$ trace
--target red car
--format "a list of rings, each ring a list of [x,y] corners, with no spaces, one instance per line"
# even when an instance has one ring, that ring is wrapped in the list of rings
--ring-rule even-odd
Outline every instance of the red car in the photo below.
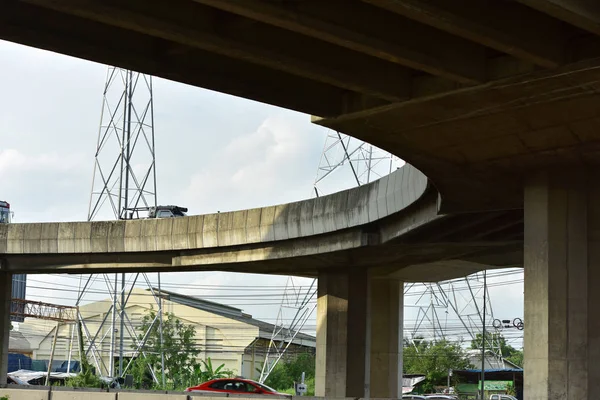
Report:
[[[289,395],[284,393],[279,393],[275,390],[265,385],[252,380],[237,378],[228,378],[224,379],[215,379],[201,384],[197,386],[191,387],[186,389],[186,392],[216,392],[225,393],[248,394],[273,395],[284,396],[289,397]]]

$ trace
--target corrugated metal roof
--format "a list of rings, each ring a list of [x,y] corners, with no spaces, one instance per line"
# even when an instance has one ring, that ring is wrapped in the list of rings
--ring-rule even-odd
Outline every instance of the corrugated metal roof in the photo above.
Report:
[[[487,373],[504,372],[523,372],[523,368],[519,368],[515,369],[511,369],[485,369],[486,374]],[[465,370],[454,370],[454,372],[461,372],[476,373],[480,373],[482,369],[467,369]]]
[[[241,309],[209,301],[193,296],[189,296],[170,291],[164,290],[159,291],[156,287],[152,289],[157,293],[162,292],[171,301],[205,311],[213,313],[245,323],[259,328],[259,334],[261,338],[270,339],[275,325],[252,318],[252,316],[244,313]],[[295,339],[308,341],[312,343],[316,341],[316,337],[303,333],[299,332]]]

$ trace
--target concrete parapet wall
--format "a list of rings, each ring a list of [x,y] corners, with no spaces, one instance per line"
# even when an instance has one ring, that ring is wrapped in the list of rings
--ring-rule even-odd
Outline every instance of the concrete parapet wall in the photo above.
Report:
[[[117,395],[117,400],[188,400],[188,394],[176,394],[154,393],[146,393],[124,392],[119,392]]]
[[[0,253],[10,254],[107,253],[154,252],[225,247],[286,240],[328,233],[371,223],[400,211],[414,203],[425,193],[428,182],[426,177],[412,166],[406,165],[396,171],[368,185],[309,200],[262,208],[178,218],[125,221],[105,221],[91,222],[12,224],[0,225]]]
[[[35,389],[17,388],[12,388],[0,388],[0,397],[4,396],[8,396],[10,400],[155,400],[222,400],[225,398],[234,398],[237,400],[253,400],[280,399],[285,398],[282,396],[247,396],[222,394],[192,393],[174,393],[139,391],[109,391],[109,392],[91,389],[77,389],[40,387]],[[290,400],[357,400],[354,398],[332,398],[297,396],[292,396]]]
[[[49,400],[49,389],[31,389],[33,390],[26,389],[4,388],[0,388],[0,397],[4,396],[8,396],[9,400]]]
[[[117,393],[112,392],[98,391],[74,390],[68,390],[61,388],[61,390],[51,390],[50,395],[50,400],[117,400]]]

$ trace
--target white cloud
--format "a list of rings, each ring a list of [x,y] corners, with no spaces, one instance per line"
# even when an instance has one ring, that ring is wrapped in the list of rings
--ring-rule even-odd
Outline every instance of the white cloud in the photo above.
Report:
[[[187,206],[201,213],[205,213],[255,207],[298,200],[309,197],[318,158],[324,134],[316,135],[306,116],[282,113],[278,113],[265,119],[252,133],[233,138],[219,151],[212,155],[213,162],[190,176],[188,186],[184,189],[182,198]]]

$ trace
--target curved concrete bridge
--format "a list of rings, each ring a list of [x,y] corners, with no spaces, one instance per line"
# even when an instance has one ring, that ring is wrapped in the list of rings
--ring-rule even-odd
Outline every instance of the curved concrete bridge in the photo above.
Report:
[[[7,270],[31,273],[57,271],[80,273],[85,269],[90,272],[134,270],[173,271],[211,269],[263,273],[275,273],[316,276],[321,269],[372,267],[376,274],[420,281],[444,279],[467,274],[484,267],[464,256],[483,252],[509,255],[507,247],[520,245],[520,238],[502,237],[493,241],[451,240],[444,244],[442,240],[430,241],[431,237],[423,234],[421,239],[411,239],[419,231],[438,228],[440,235],[445,230],[438,224],[446,218],[438,214],[437,193],[430,186],[426,177],[412,166],[408,165],[371,184],[318,198],[281,205],[238,211],[170,219],[152,219],[124,221],[13,224],[0,226],[0,256]],[[505,257],[490,263],[502,266],[518,264],[518,258]],[[518,225],[519,219],[511,220]]]

